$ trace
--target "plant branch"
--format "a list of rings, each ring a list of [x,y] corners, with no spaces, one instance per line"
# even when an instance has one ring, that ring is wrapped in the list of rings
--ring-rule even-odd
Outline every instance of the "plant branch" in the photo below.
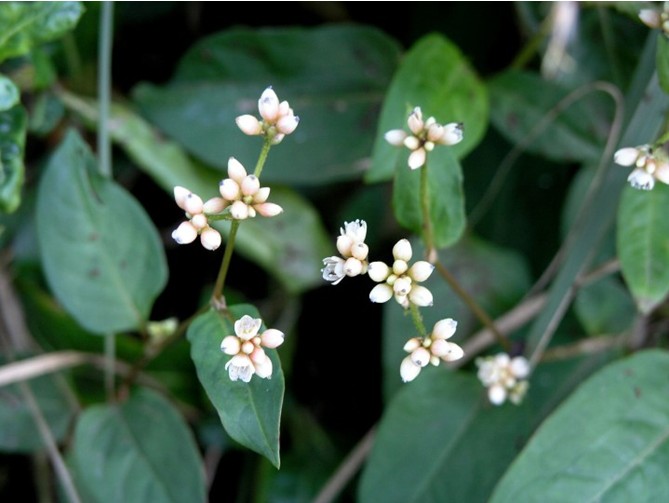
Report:
[[[237,232],[240,224],[240,220],[233,220],[231,224],[230,230],[224,254],[219,272],[212,295],[212,302],[215,308],[222,308],[228,309],[223,299],[223,291],[232,256]]]
[[[99,111],[97,141],[98,150],[99,168],[101,174],[106,177],[112,177],[111,144],[108,128],[108,123],[111,94],[111,67],[112,49],[113,1],[103,1],[100,15],[100,29],[98,55],[98,91]]]

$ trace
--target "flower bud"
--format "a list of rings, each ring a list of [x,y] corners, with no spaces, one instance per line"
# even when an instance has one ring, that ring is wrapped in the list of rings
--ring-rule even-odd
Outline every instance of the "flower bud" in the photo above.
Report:
[[[260,204],[256,204],[253,208],[250,208],[250,210],[255,208],[254,214],[256,210],[260,215],[266,217],[273,217],[278,215],[283,212],[283,208],[277,204],[268,202]]]
[[[632,173],[628,176],[627,180],[633,188],[643,190],[652,190],[655,182],[653,176],[641,168],[637,168],[632,171]]]
[[[241,195],[241,190],[239,185],[236,181],[231,178],[226,178],[220,182],[219,187],[219,192],[224,200],[232,202],[239,199]]]
[[[203,214],[202,213],[198,213],[192,217],[190,221],[193,226],[197,230],[199,231],[207,227],[208,223],[207,217]]]
[[[220,347],[222,351],[226,354],[231,355],[235,355],[240,352],[241,347],[241,343],[239,338],[232,335],[230,335],[225,337],[221,343]]]
[[[388,277],[390,273],[390,269],[384,262],[376,261],[369,264],[368,271],[368,275],[373,281],[378,282],[385,281]]]
[[[454,145],[462,141],[463,137],[463,123],[449,123],[444,126],[444,130],[442,135],[438,142],[443,145]]]
[[[255,346],[253,346],[253,348],[249,355],[250,358],[253,363],[256,364],[264,362],[265,359],[268,358],[265,352],[262,348]],[[248,342],[248,343],[253,345],[252,343]]]
[[[411,114],[409,116],[407,122],[409,128],[415,136],[422,132],[424,125],[422,118],[422,112],[420,107],[415,107]]]
[[[370,301],[376,303],[384,303],[388,301],[393,295],[393,289],[388,285],[384,283],[375,286],[372,290],[369,295]]]
[[[427,139],[431,142],[438,142],[444,134],[444,126],[439,124],[435,123],[430,125],[428,130]]]
[[[196,239],[197,235],[197,231],[193,225],[189,222],[182,222],[177,229],[174,230],[171,235],[174,240],[179,244],[188,244],[192,242]]]
[[[285,135],[286,134],[278,133],[272,138],[271,144],[273,145],[277,145],[284,139]]]
[[[404,274],[408,269],[408,265],[406,261],[402,260],[394,260],[392,268],[393,274],[398,275],[398,276]]]
[[[669,185],[669,162],[659,162],[657,166],[656,170],[654,174],[655,178],[661,182]]]
[[[457,321],[451,318],[443,319],[435,323],[432,333],[432,337],[436,339],[448,339],[453,336],[456,330],[457,326]]]
[[[241,352],[246,353],[244,354],[250,355],[253,353],[256,348],[256,346],[250,341],[248,340],[241,343]]]
[[[400,277],[395,281],[393,285],[393,289],[395,294],[401,296],[407,296],[412,289],[411,279],[407,277]]]
[[[249,217],[249,209],[248,205],[241,201],[235,201],[230,208],[230,213],[233,219],[239,220],[243,220]]]
[[[188,214],[193,215],[197,214],[202,212],[203,208],[203,202],[201,198],[197,195],[193,193],[189,193],[186,197],[184,201],[183,208]]]
[[[210,227],[206,227],[201,233],[200,238],[202,246],[206,249],[213,251],[220,247],[222,240],[220,233],[217,230]]]
[[[267,329],[261,336],[261,345],[268,348],[275,348],[279,346],[283,343],[284,339],[284,333],[276,329]]]
[[[240,185],[241,191],[244,196],[252,196],[258,191],[260,187],[260,183],[258,178],[254,175],[247,175],[242,181]]]
[[[247,172],[243,166],[238,160],[233,157],[230,157],[228,163],[228,169],[227,167],[228,177],[236,182],[241,185],[243,179],[247,176]]]
[[[361,261],[353,257],[346,259],[344,266],[344,271],[347,276],[352,277],[359,275],[362,272],[363,266]]]
[[[634,165],[639,156],[641,152],[637,148],[633,147],[627,147],[617,150],[614,154],[614,162],[619,165],[624,166],[630,166]]]
[[[413,264],[409,270],[409,276],[413,279],[418,282],[422,282],[428,279],[432,273],[434,269],[434,265],[426,261],[418,261]]]
[[[399,129],[395,129],[389,131],[385,133],[384,138],[388,143],[392,145],[397,147],[402,146],[404,141],[407,137],[407,133],[403,130]]]
[[[253,195],[253,203],[255,204],[262,203],[266,202],[269,196],[270,192],[270,188],[268,187],[260,187],[257,192]]]
[[[421,346],[415,350],[411,354],[411,359],[414,364],[421,367],[425,367],[429,363],[430,359],[430,352],[425,348]]]
[[[270,86],[265,89],[260,98],[258,104],[259,112],[263,119],[271,123],[274,123],[278,117],[279,111],[279,102],[278,97]]]
[[[291,114],[286,116],[282,117],[277,121],[276,128],[278,132],[285,135],[290,134],[295,130],[298,125],[299,121],[299,117]]]
[[[359,242],[354,245],[351,249],[351,254],[357,259],[361,261],[366,260],[369,252],[369,247],[364,243]]]
[[[409,155],[408,162],[408,166],[413,170],[417,169],[425,165],[427,157],[427,153],[424,148],[420,148],[415,150]]]
[[[492,386],[488,390],[488,396],[491,403],[495,405],[501,405],[505,400],[507,395],[506,390],[503,386],[497,384]]]
[[[402,260],[406,262],[410,261],[412,254],[412,248],[410,242],[406,239],[400,239],[394,246],[392,250],[393,257],[397,260]]]
[[[262,133],[262,125],[258,119],[252,115],[247,114],[239,116],[235,119],[237,125],[242,132],[247,135],[258,135]]]
[[[403,350],[410,353],[414,351],[422,345],[420,339],[415,337],[410,339],[404,344]]]
[[[185,210],[185,204],[187,196],[192,192],[184,187],[179,186],[175,186],[173,190],[175,200],[177,204],[180,208]]]
[[[256,374],[260,377],[269,379],[272,375],[273,371],[273,367],[272,360],[266,355],[264,360],[260,362],[254,364]]]
[[[660,27],[661,23],[661,17],[660,13],[656,10],[652,9],[642,9],[638,15],[641,21],[646,25],[651,28],[655,29]]]
[[[411,289],[408,295],[410,302],[418,306],[422,307],[433,306],[433,296],[431,292],[426,288],[420,285],[414,285]]]
[[[203,212],[208,215],[217,214],[222,212],[228,204],[226,200],[220,197],[215,197],[210,199],[205,202],[203,208]]]
[[[408,136],[404,138],[403,144],[410,150],[415,150],[419,148],[421,144],[420,140],[417,137],[413,136]]]
[[[521,356],[512,358],[510,362],[509,367],[514,376],[519,379],[522,379],[528,376],[530,372],[530,366],[528,360]]]
[[[443,339],[436,339],[430,349],[434,355],[438,356],[445,361],[449,362],[461,359],[464,355],[463,349],[459,345],[447,341]]]
[[[336,246],[340,254],[344,257],[348,257],[352,255],[352,247],[355,241],[351,237],[345,234],[343,234],[337,237]]]
[[[413,381],[417,377],[421,370],[421,367],[416,365],[412,360],[410,356],[406,356],[402,361],[400,367],[400,374],[403,382],[408,382]]]

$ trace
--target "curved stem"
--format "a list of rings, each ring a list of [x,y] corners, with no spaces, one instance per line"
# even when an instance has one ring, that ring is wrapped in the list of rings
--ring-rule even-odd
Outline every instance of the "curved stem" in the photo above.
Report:
[[[482,324],[488,328],[493,333],[499,344],[503,347],[505,351],[509,352],[511,348],[510,342],[496,327],[493,321],[474,299],[459,283],[456,279],[441,262],[437,261],[435,266],[441,275],[448,283],[454,291],[465,303]]]
[[[212,303],[220,308],[226,308],[225,304],[220,304],[223,298],[223,291],[234,247],[236,235],[240,224],[239,220],[233,220],[231,224],[229,236],[227,241],[224,255],[219,272],[212,295]]]

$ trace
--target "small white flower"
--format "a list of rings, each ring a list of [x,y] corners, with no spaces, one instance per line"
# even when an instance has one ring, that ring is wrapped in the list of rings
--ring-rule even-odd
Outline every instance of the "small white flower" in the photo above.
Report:
[[[409,382],[414,380],[419,374],[422,368],[421,366],[415,364],[410,356],[406,356],[402,361],[400,368],[400,375],[404,383],[405,382]]]
[[[180,186],[174,186],[174,195],[175,201],[180,208],[183,209],[188,220],[180,224],[171,234],[172,238],[179,244],[188,244],[194,241],[199,233],[201,243],[204,248],[212,251],[217,249],[220,245],[222,240],[219,232],[209,226],[207,215],[218,213],[224,209],[226,203],[216,198],[210,199],[206,203],[197,195],[185,188]]]
[[[446,145],[454,145],[463,140],[463,125],[459,123],[451,123],[444,125],[438,124],[433,116],[424,121],[420,107],[415,107],[407,118],[407,125],[411,134],[399,129],[394,129],[385,133],[384,137],[387,142],[394,146],[404,146],[411,151],[407,161],[410,169],[415,170],[425,165],[427,158],[427,153],[433,150],[435,144]]]
[[[635,168],[630,174],[627,179],[627,180],[633,188],[644,190],[653,190],[655,182],[653,175],[641,168]]]
[[[649,145],[642,145],[637,147],[624,147],[615,152],[614,157],[614,162],[619,165],[627,167],[635,166],[633,170],[628,177],[627,180],[633,188],[643,190],[653,190],[656,180],[669,185],[669,160],[664,152],[660,149],[656,151]]]
[[[345,222],[344,227],[340,228],[340,234],[337,239],[336,244],[337,249],[342,257],[333,256],[322,259],[325,266],[321,271],[325,280],[330,282],[334,285],[338,284],[344,276],[354,277],[367,272],[368,266],[367,257],[369,252],[369,248],[364,242],[367,231],[367,223],[363,220],[357,220],[350,222]]]
[[[274,90],[270,86],[265,89],[258,101],[258,111],[263,120],[259,121],[256,117],[247,114],[236,117],[236,122],[241,131],[248,135],[263,135],[267,137],[273,145],[280,143],[285,136],[294,132],[299,123],[299,117],[295,115],[293,110],[289,105],[287,101],[280,102],[278,97]]]
[[[500,353],[493,356],[478,358],[476,362],[478,369],[477,375],[482,384],[488,388],[488,398],[493,405],[501,405],[508,398],[515,404],[520,404],[530,384],[526,380],[531,370],[529,363],[526,358],[519,356],[512,358],[506,353]]]
[[[234,323],[235,335],[227,335],[222,341],[220,347],[222,352],[233,357],[224,365],[232,381],[241,380],[248,383],[255,373],[262,378],[271,378],[273,365],[271,359],[262,348],[275,348],[283,343],[284,333],[275,329],[268,329],[259,334],[262,323],[261,319],[252,317],[248,315],[244,315]]]
[[[272,217],[280,214],[283,210],[279,205],[267,202],[270,191],[270,187],[261,187],[259,179],[254,175],[249,175],[241,163],[231,156],[228,161],[228,178],[222,180],[219,184],[219,191],[222,199],[226,205],[230,205],[230,216],[236,220],[243,220],[249,218],[253,218],[258,214],[267,217]]]
[[[344,267],[345,260],[337,256],[323,258],[323,264],[326,266],[321,270],[323,279],[330,282],[334,285],[338,284],[345,276]]]

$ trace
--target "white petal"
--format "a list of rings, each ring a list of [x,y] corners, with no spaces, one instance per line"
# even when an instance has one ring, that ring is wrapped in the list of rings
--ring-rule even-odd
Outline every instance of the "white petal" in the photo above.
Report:
[[[412,255],[412,248],[410,242],[406,239],[400,239],[394,246],[392,250],[393,257],[397,260],[402,260],[407,262],[411,259]]]
[[[196,239],[197,235],[197,231],[195,227],[189,222],[182,222],[177,229],[172,232],[172,238],[179,244],[187,244],[192,242]]]
[[[632,147],[626,147],[619,150],[615,152],[614,157],[614,162],[619,165],[624,166],[630,166],[634,165],[636,161],[640,154],[639,148]]]
[[[345,222],[344,229],[340,229],[341,233],[346,235],[350,237],[354,242],[362,242],[366,239],[367,227],[367,223],[363,220],[358,219],[351,222]]]
[[[234,326],[235,332],[240,339],[247,341],[251,339],[256,336],[261,326],[262,322],[261,318],[255,319],[248,315],[244,315],[239,320],[235,321]]]
[[[422,282],[428,279],[432,273],[434,269],[434,265],[426,261],[416,261],[411,267],[408,274],[412,279],[418,282]]]
[[[457,328],[457,321],[451,318],[443,319],[435,323],[432,333],[432,337],[439,339],[448,339],[453,336]]]
[[[407,137],[407,133],[403,130],[399,129],[395,129],[389,131],[385,133],[384,138],[388,143],[394,146],[402,146],[405,138]]]
[[[433,306],[433,296],[429,289],[420,285],[414,285],[411,289],[408,295],[410,302],[418,306],[422,307]]]
[[[323,258],[323,261],[325,267],[321,270],[323,279],[330,282],[334,285],[338,284],[345,276],[344,269],[344,265],[345,261],[341,257],[335,256]]]
[[[633,188],[643,190],[652,190],[654,186],[655,181],[653,176],[641,168],[637,168],[632,171],[632,173],[628,176],[627,180]]]
[[[402,360],[400,368],[400,374],[403,382],[409,382],[415,379],[419,374],[421,370],[421,367],[416,365],[412,360],[411,356],[407,356]]]
[[[383,283],[375,286],[370,293],[369,297],[372,302],[377,303],[385,303],[393,297],[393,289],[387,284]]]

